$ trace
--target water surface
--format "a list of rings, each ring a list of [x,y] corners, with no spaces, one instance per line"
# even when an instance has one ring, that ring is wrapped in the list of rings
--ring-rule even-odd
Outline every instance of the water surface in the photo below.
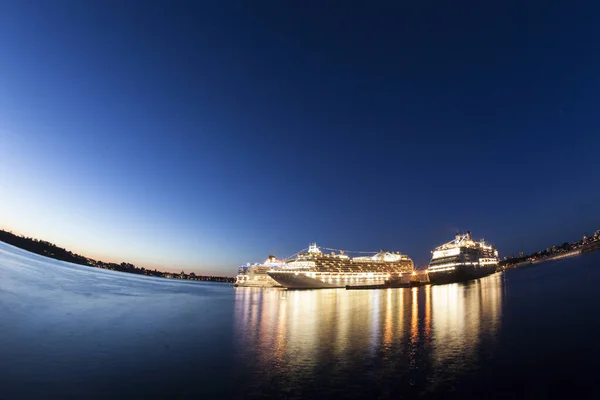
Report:
[[[79,266],[49,259],[0,243],[0,398],[129,398],[133,397],[220,398],[452,398],[547,398],[575,390],[595,394],[595,378],[599,366],[600,252],[495,275],[469,283],[422,287],[417,289],[288,291],[276,289],[235,288],[226,284],[178,281],[145,277]]]

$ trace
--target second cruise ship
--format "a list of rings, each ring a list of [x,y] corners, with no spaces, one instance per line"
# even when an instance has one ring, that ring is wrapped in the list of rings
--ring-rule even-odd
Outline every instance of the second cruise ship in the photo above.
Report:
[[[236,280],[234,284],[235,287],[280,287],[280,285],[267,274],[267,271],[279,268],[285,263],[279,260],[271,254],[263,263],[248,264],[244,266],[240,266],[238,269],[238,275],[236,276]]]
[[[484,240],[476,241],[472,240],[471,231],[464,234],[456,234],[455,239],[436,248],[432,252],[432,258],[428,268],[428,276],[431,283],[435,284],[456,282],[479,278],[494,273],[498,265],[498,251],[493,245],[487,244]]]
[[[369,256],[351,257],[343,251],[333,252],[326,254],[314,243],[306,250],[298,253],[278,268],[267,271],[267,274],[283,287],[291,289],[343,288],[347,286],[372,285],[381,284],[388,280],[392,279],[398,282],[410,282],[414,268],[413,261],[406,255],[396,252],[381,251]]]

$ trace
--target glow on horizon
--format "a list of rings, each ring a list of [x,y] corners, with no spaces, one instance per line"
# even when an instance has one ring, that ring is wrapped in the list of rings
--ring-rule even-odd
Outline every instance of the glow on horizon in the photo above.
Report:
[[[80,240],[72,240],[68,235],[73,232],[82,233],[78,230],[66,229],[59,232],[49,229],[43,229],[38,225],[32,229],[26,223],[21,225],[26,227],[22,229],[2,223],[0,228],[18,235],[22,235],[36,239],[44,240],[86,257],[105,262],[119,263],[124,262],[131,263],[139,267],[167,272],[179,272],[183,270],[187,273],[193,272],[197,274],[227,276],[234,276],[237,272],[236,265],[229,264],[220,269],[214,268],[218,261],[215,261],[205,268],[206,262],[190,262],[159,253],[147,256],[140,256],[132,251],[149,251],[151,246],[146,248],[124,249],[120,246],[110,247],[114,242],[108,241],[101,243],[97,241],[90,246],[86,239],[79,236]],[[157,247],[151,250],[156,251]],[[3,216],[3,221],[7,220]]]
[[[217,265],[218,261],[211,263],[210,266],[204,267],[205,262],[199,262],[195,263],[183,260],[176,260],[168,256],[164,256],[159,253],[153,256],[140,256],[129,251],[122,251],[122,247],[117,247],[103,251],[96,250],[106,246],[110,247],[111,242],[103,243],[94,242],[92,246],[85,240],[70,240],[69,235],[72,230],[64,230],[60,232],[54,232],[53,230],[39,229],[39,225],[33,229],[15,229],[13,225],[7,225],[1,224],[0,229],[6,230],[18,235],[22,235],[36,239],[48,241],[58,246],[86,257],[105,262],[119,263],[124,262],[131,263],[139,267],[166,272],[172,272],[177,273],[183,270],[187,273],[193,272],[197,274],[207,275],[230,276],[234,276],[237,272],[236,264],[228,264],[224,268],[218,269],[211,266]]]
[[[78,177],[66,175],[55,167],[51,155],[44,155],[30,146],[26,148],[16,135],[1,130],[0,143],[0,178],[3,194],[0,198],[0,228],[37,239],[46,240],[66,249],[90,258],[111,262],[129,262],[141,267],[172,272],[183,271],[214,275],[235,275],[237,266],[233,260],[220,257],[210,249],[219,246],[218,242],[206,240],[203,245],[196,242],[193,233],[183,242],[181,236],[173,237],[168,234],[178,227],[168,217],[139,211],[130,199],[119,201],[116,194],[90,184],[82,184]]]

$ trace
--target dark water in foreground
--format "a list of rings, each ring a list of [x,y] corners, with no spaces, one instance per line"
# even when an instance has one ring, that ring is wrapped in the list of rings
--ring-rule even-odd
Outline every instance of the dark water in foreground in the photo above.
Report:
[[[219,284],[174,281],[141,277],[71,265],[43,258],[0,243],[0,398],[204,398],[441,398],[544,398],[587,393],[595,398],[600,354],[600,252],[495,275],[470,283],[408,289],[361,291],[330,290],[298,291],[248,289]]]

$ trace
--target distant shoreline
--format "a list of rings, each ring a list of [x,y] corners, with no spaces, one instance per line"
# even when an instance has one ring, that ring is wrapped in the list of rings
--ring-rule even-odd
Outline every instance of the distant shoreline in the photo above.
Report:
[[[557,260],[561,259],[574,257],[578,256],[582,254],[581,249],[572,251],[553,256],[546,257],[538,259],[530,259],[514,264],[506,268],[517,268],[531,265],[535,265],[543,263]]]
[[[130,263],[109,263],[85,257],[67,250],[47,241],[16,235],[11,232],[0,229],[0,241],[1,241],[27,251],[49,258],[90,267],[113,270],[121,272],[172,279],[176,279],[202,281],[228,283],[233,283],[236,279],[231,277],[197,275],[193,273],[187,274],[182,271],[180,274],[160,271],[156,269],[152,270],[138,267]]]
[[[600,250],[600,229],[590,238],[584,237],[583,240],[569,244],[565,243],[560,247],[554,246],[550,249],[530,254],[531,255],[522,255],[518,257],[512,257],[502,261],[501,265],[503,269],[511,269],[535,265],[551,261],[567,258],[576,257],[582,254]]]

